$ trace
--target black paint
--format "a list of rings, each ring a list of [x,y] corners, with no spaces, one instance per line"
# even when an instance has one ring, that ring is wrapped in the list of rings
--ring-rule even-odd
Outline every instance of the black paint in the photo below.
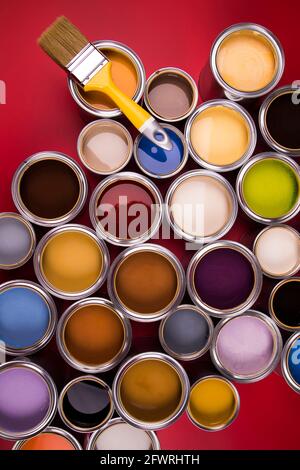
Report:
[[[300,104],[294,104],[292,100],[293,91],[279,95],[273,100],[269,106],[266,115],[266,125],[271,136],[280,146],[290,149],[300,149]],[[295,97],[299,99],[299,94]]]
[[[273,298],[273,311],[275,315],[281,323],[287,326],[292,327],[300,327],[300,281],[295,280],[291,280],[281,285],[277,290]]]

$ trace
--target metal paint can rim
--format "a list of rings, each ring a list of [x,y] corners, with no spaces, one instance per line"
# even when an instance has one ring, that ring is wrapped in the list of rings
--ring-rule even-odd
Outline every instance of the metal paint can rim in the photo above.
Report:
[[[40,433],[42,434],[46,433],[55,434],[65,438],[74,446],[74,450],[82,450],[81,446],[75,437],[67,431],[58,427],[50,426],[46,428]],[[22,446],[26,443],[26,439],[22,440],[20,440],[16,441],[12,449],[12,450],[16,451],[17,450],[22,450]]]
[[[175,422],[185,411],[189,397],[190,385],[188,376],[181,364],[173,358],[163,353],[153,352],[144,352],[129,358],[123,363],[117,372],[113,382],[112,390],[115,407],[117,412],[124,421],[140,429],[147,430],[157,430],[165,428]],[[125,372],[133,365],[144,360],[158,360],[166,363],[174,369],[180,379],[182,390],[182,397],[176,411],[170,417],[158,422],[153,422],[149,423],[140,421],[129,414],[125,409],[121,403],[121,400],[119,396],[119,388]]]
[[[254,309],[250,309],[243,313],[241,317],[251,316],[257,318],[266,324],[271,332],[274,340],[273,356],[269,366],[260,372],[255,374],[243,375],[233,373],[226,369],[221,362],[218,356],[216,346],[219,333],[223,326],[232,320],[233,320],[237,317],[225,318],[218,323],[215,329],[210,352],[212,361],[214,365],[222,375],[231,380],[242,383],[253,383],[262,380],[274,371],[281,358],[282,346],[282,339],[280,331],[275,322],[269,316]]]
[[[295,392],[300,393],[300,384],[299,384],[294,380],[289,368],[288,363],[288,358],[290,351],[291,348],[295,341],[300,339],[300,332],[296,331],[295,333],[291,335],[285,344],[285,345],[282,352],[281,364],[281,368],[283,376],[288,385],[292,388]]]
[[[264,152],[257,154],[244,164],[237,175],[236,184],[236,192],[238,201],[241,208],[252,220],[267,225],[286,222],[296,216],[300,210],[300,168],[296,162],[291,159],[291,158],[273,151],[274,152]],[[248,207],[248,206],[243,195],[243,179],[250,168],[258,162],[266,159],[274,159],[282,162],[288,165],[298,179],[298,199],[294,207],[286,214],[280,217],[274,218],[269,218],[258,215]]]
[[[106,299],[98,297],[90,297],[77,301],[68,307],[61,316],[56,329],[56,341],[59,352],[62,357],[71,367],[87,374],[98,374],[112,369],[124,359],[128,353],[131,346],[132,332],[130,321],[113,303]],[[100,305],[108,308],[114,312],[118,317],[122,324],[124,332],[124,339],[123,344],[117,355],[113,357],[110,361],[100,365],[91,366],[80,362],[71,356],[66,347],[63,339],[64,329],[68,320],[77,310],[87,305]]]
[[[94,230],[83,225],[77,224],[66,224],[52,229],[43,236],[39,242],[35,251],[33,261],[35,274],[40,284],[55,297],[68,300],[78,300],[90,295],[100,288],[106,279],[109,267],[110,257],[108,249],[104,241],[98,238]],[[58,234],[62,232],[67,232],[69,231],[77,231],[89,236],[95,241],[102,255],[102,271],[94,284],[85,290],[78,292],[66,292],[61,290],[50,284],[42,272],[41,263],[41,259],[44,248],[49,241]]]
[[[199,358],[205,354],[209,350],[211,343],[213,335],[214,327],[213,323],[209,315],[195,305],[189,304],[181,304],[166,315],[161,322],[159,328],[159,338],[161,345],[166,353],[171,356],[180,361],[191,361]],[[209,334],[207,341],[205,345],[202,349],[192,353],[186,354],[181,353],[177,353],[170,348],[167,344],[164,338],[164,328],[167,321],[172,315],[181,310],[193,310],[204,318],[208,324]]]
[[[215,79],[224,91],[227,98],[234,100],[240,100],[244,98],[257,98],[270,92],[278,83],[283,73],[285,64],[285,55],[281,44],[278,38],[269,30],[263,26],[253,23],[246,23],[238,23],[231,26],[222,31],[213,43],[210,54],[210,68]],[[218,71],[216,62],[218,49],[221,44],[226,37],[233,33],[242,30],[251,30],[260,33],[271,45],[277,57],[277,70],[271,82],[263,88],[259,90],[248,92],[237,90],[226,83],[222,78]]]
[[[246,109],[236,102],[225,99],[214,99],[205,102],[198,106],[189,118],[186,123],[184,131],[190,154],[197,164],[209,170],[220,172],[224,172],[231,171],[240,167],[253,155],[257,141],[257,133],[255,124],[253,119]],[[221,106],[229,108],[239,113],[245,121],[249,129],[249,134],[250,138],[248,148],[244,154],[236,161],[227,165],[216,165],[208,162],[198,155],[194,149],[191,140],[191,128],[196,118],[205,110],[211,107],[215,107],[217,106]]]
[[[48,227],[55,227],[69,222],[77,216],[82,210],[87,198],[88,190],[88,185],[86,176],[84,172],[75,160],[64,154],[56,151],[46,150],[32,155],[24,160],[19,166],[15,172],[12,180],[11,189],[13,201],[17,209],[24,218],[37,225]],[[20,194],[19,188],[21,180],[25,172],[29,167],[37,162],[50,159],[53,160],[57,160],[65,164],[71,168],[77,177],[79,188],[78,200],[72,209],[66,214],[60,217],[53,219],[48,219],[37,216],[27,209],[23,203]]]
[[[196,306],[197,306],[210,316],[223,319],[235,317],[249,310],[256,301],[262,289],[263,278],[260,266],[253,252],[245,246],[237,242],[229,240],[221,240],[207,245],[195,253],[190,262],[187,269],[187,289],[191,299]],[[254,278],[254,284],[251,293],[244,303],[233,308],[224,310],[212,307],[203,302],[200,298],[196,290],[194,282],[194,276],[196,268],[199,262],[204,256],[210,252],[222,248],[227,248],[235,250],[242,254],[248,261],[250,263],[253,270]]]
[[[145,85],[144,96],[144,102],[145,106],[150,113],[155,117],[160,120],[166,122],[173,123],[181,121],[187,118],[194,110],[198,103],[199,95],[198,88],[193,78],[185,71],[177,67],[164,67],[157,70],[151,74],[147,80]],[[157,114],[151,105],[149,98],[149,88],[155,79],[160,76],[166,74],[171,74],[179,76],[184,79],[189,85],[192,92],[192,102],[189,109],[186,113],[179,117],[171,118],[166,118],[161,115]]]
[[[146,243],[130,247],[123,251],[116,257],[111,266],[109,271],[107,284],[109,297],[114,305],[118,308],[131,320],[145,323],[158,321],[165,317],[171,310],[179,305],[183,298],[186,286],[184,270],[180,262],[173,252],[162,246],[156,244]],[[172,265],[177,276],[177,290],[171,303],[169,304],[163,309],[158,312],[147,314],[141,314],[128,308],[127,306],[122,303],[117,294],[115,286],[115,276],[118,269],[124,260],[133,255],[144,251],[148,252],[150,251],[158,254],[166,258]]]

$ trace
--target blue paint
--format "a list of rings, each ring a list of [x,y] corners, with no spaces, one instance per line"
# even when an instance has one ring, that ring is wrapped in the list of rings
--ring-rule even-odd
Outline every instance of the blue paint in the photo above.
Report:
[[[288,355],[288,367],[291,375],[295,382],[300,385],[300,337],[298,337],[294,342],[290,348]]]
[[[40,294],[29,288],[21,287],[14,287],[6,290],[0,294],[0,340],[4,341],[7,346],[16,349],[30,347],[39,341],[45,334],[48,328],[50,317],[50,312],[47,304]]]
[[[166,131],[172,143],[172,148],[170,151],[162,149],[154,144],[144,136],[141,137],[137,149],[137,158],[142,168],[153,175],[160,176],[165,176],[172,173],[178,169],[182,162],[184,154],[184,146],[179,136],[172,130],[165,128]]]

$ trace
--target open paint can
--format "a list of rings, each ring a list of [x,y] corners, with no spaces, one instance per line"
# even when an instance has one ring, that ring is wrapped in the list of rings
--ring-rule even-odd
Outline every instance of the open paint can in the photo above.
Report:
[[[159,330],[159,337],[161,345],[167,354],[181,361],[189,361],[197,359],[206,353],[210,346],[212,339],[214,326],[211,319],[207,314],[197,307],[193,305],[189,305],[185,304],[173,309],[161,322]]]
[[[154,244],[142,244],[125,250],[115,259],[110,269],[108,280],[108,293],[113,303],[131,319],[142,322],[148,322],[160,320],[169,312],[179,305],[183,297],[185,290],[185,273],[179,261],[172,252],[161,246]]]
[[[248,383],[261,380],[270,374],[276,367],[280,359],[282,350],[282,340],[280,331],[273,320],[268,316],[254,310],[250,310],[241,315],[231,318],[224,319],[216,326],[211,349],[211,358],[216,368],[224,375],[228,378],[240,382]]]
[[[98,238],[95,232],[91,229],[82,225],[74,224],[68,224],[63,226],[55,228],[46,233],[37,246],[34,257],[34,267],[37,278],[44,288],[57,297],[70,300],[76,300],[87,296],[98,290],[105,280],[107,275],[109,264],[109,252],[104,242]]]
[[[187,414],[192,423],[199,428],[205,431],[221,431],[231,425],[238,415],[240,407],[240,400],[238,392],[235,386],[227,379],[221,376],[215,375],[211,375],[200,378],[191,387],[187,410]]]
[[[56,306],[50,295],[41,287],[37,284],[33,282],[24,280],[17,280],[13,281],[9,281],[0,285],[0,351],[13,356],[25,356],[32,354],[45,347],[51,339],[55,331],[57,319],[57,311]]]
[[[231,171],[243,165],[251,156],[255,149],[257,138],[256,128],[253,120],[249,113],[241,106],[233,101],[217,99],[209,101],[202,104],[195,110],[186,123],[185,134],[190,153],[197,164],[210,170],[221,172]]]
[[[109,175],[120,171],[126,166],[130,159],[132,154],[133,144],[132,138],[128,130],[120,123],[111,119],[100,119],[90,123],[83,128],[79,135],[77,143],[77,151],[80,158],[85,167],[96,174],[103,175]]]
[[[92,43],[99,51],[105,55],[112,64],[111,71],[113,80],[117,87],[136,102],[139,102],[143,95],[145,84],[145,72],[144,67],[140,59],[134,51],[122,43],[110,40],[103,40],[101,41],[96,41]],[[122,114],[111,99],[101,92],[84,92],[82,88],[68,76],[68,84],[71,95],[79,107],[91,115],[103,118],[110,118],[119,116]]]
[[[59,397],[58,404],[58,411],[61,418],[65,425],[76,432],[85,433],[91,432],[106,424],[113,415],[114,409],[110,387],[103,380],[91,375],[85,375],[74,379],[64,387]]]
[[[260,109],[259,116],[259,125],[261,133],[267,144],[275,150],[283,154],[293,157],[300,156],[300,117],[299,94],[299,88],[290,85],[277,89],[267,96]]]
[[[52,227],[67,223],[77,216],[82,209],[86,201],[88,189],[87,184],[87,180],[85,174],[78,164],[71,158],[61,153],[50,151],[46,151],[35,154],[28,158],[19,166],[14,175],[12,183],[12,195],[14,203],[20,213],[27,219],[36,224],[48,227]]]
[[[284,53],[281,45],[277,37],[270,31],[266,28],[260,25],[252,23],[240,23],[231,26],[224,30],[217,38],[212,47],[210,55],[210,67],[212,75],[226,97],[233,100],[240,100],[260,97],[270,92],[278,83],[283,73],[285,62]]]
[[[191,242],[206,243],[214,241],[224,236],[232,227],[237,217],[238,207],[236,196],[232,187],[226,179],[217,173],[207,170],[193,170],[181,175],[173,181],[169,188],[165,199],[167,220],[176,234],[183,239]]]
[[[151,450],[160,450],[160,444],[157,436],[154,431],[139,429],[129,424],[121,418],[118,417],[111,420],[106,424],[92,434],[89,439],[86,450],[110,451],[111,450],[138,450],[142,451]]]
[[[0,213],[0,269],[7,270],[18,268],[26,263],[31,257],[34,251],[36,243],[36,238],[34,230],[31,224],[19,214],[11,212]]]
[[[23,451],[27,450],[32,451],[47,451],[54,450],[58,451],[67,450],[82,450],[81,446],[75,437],[71,435],[68,431],[55,427],[49,426],[42,432],[36,436],[25,440],[20,440],[15,443],[12,450],[19,450]]]
[[[248,216],[254,220],[263,224],[283,223],[291,219],[297,215],[300,209],[300,169],[296,162],[290,158],[273,152],[265,152],[257,155],[249,160],[241,169],[238,175],[236,183],[236,190],[240,206]]]
[[[89,209],[91,222],[99,238],[103,239],[115,245],[124,246],[129,246],[144,242],[151,238],[158,230],[160,226],[162,218],[162,197],[158,188],[150,179],[142,175],[132,172],[121,172],[106,178],[100,182],[93,192],[90,201]]]
[[[233,241],[220,241],[207,245],[195,253],[189,264],[187,272],[187,285],[189,294],[192,300],[198,307],[209,315],[220,318],[232,317],[241,314],[250,308],[257,299],[261,291],[262,285],[262,273],[260,267],[256,258],[250,250],[241,244]]]
[[[144,103],[149,112],[159,120],[170,122],[176,122],[184,120],[192,113],[196,106],[198,101],[198,91],[196,83],[188,73],[176,67],[166,67],[155,71],[148,79],[146,83],[144,95]]]
[[[105,299],[89,297],[90,298],[76,302],[65,311],[58,323],[56,336],[58,349],[64,360],[72,367],[83,372],[95,374],[104,372],[113,368],[126,357],[131,345],[131,339],[132,335],[130,322],[111,302]]]
[[[57,393],[55,385],[48,373],[41,367],[28,361],[24,360],[7,362],[0,365],[0,437],[10,440],[16,440],[29,438],[43,431],[50,423],[53,419],[56,413],[57,401]]]
[[[169,137],[172,144],[172,150],[165,150],[152,143],[148,138],[140,134],[136,137],[134,144],[134,158],[139,168],[146,174],[151,177],[160,179],[172,177],[183,169],[188,159],[188,148],[183,134],[174,126],[167,124],[162,125]]]
[[[129,359],[121,366],[116,375],[113,384],[113,397],[115,406],[118,413],[126,422],[138,428],[148,430],[153,430],[165,428],[175,422],[184,411],[186,407],[189,395],[189,379],[183,367],[174,359],[162,353],[147,352],[140,354]]]
[[[298,393],[300,393],[300,333],[296,332],[289,338],[285,345],[283,350],[282,357],[281,366],[283,375],[286,381],[291,388]]]
[[[270,278],[279,279],[290,277],[298,272],[300,268],[300,235],[293,227],[283,224],[274,224],[263,229],[257,236],[254,243],[253,251],[256,256],[264,274]]]
[[[295,277],[283,280],[277,284],[276,284],[271,293],[269,300],[269,313],[280,328],[289,331],[296,331],[300,330],[300,277]]]

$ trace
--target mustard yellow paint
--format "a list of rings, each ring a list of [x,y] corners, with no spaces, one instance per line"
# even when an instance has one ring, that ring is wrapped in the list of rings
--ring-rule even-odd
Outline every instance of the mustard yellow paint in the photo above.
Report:
[[[269,40],[260,33],[250,30],[242,30],[230,34],[223,40],[218,49],[216,61],[219,73],[224,81],[230,86],[240,91],[249,92],[260,90],[269,84],[274,77],[277,67],[277,57],[274,49]]]
[[[220,166],[225,166],[236,162],[241,159],[248,149],[250,141],[250,131],[248,123],[241,113],[231,108],[221,105],[216,105],[203,110],[194,120],[191,127],[191,143],[194,150],[201,159],[213,165]]]
[[[44,277],[54,288],[66,292],[80,292],[85,290],[92,286],[97,281],[101,274],[103,266],[103,259],[101,250],[95,240],[87,234],[72,230],[62,232],[56,235],[48,241],[42,252],[41,259],[41,266]]]
[[[224,426],[230,422],[236,412],[237,406],[237,398],[232,387],[228,382],[221,378],[212,377],[201,380],[194,385],[191,390],[188,406],[188,411],[191,417],[201,426],[209,429],[213,429]]]

